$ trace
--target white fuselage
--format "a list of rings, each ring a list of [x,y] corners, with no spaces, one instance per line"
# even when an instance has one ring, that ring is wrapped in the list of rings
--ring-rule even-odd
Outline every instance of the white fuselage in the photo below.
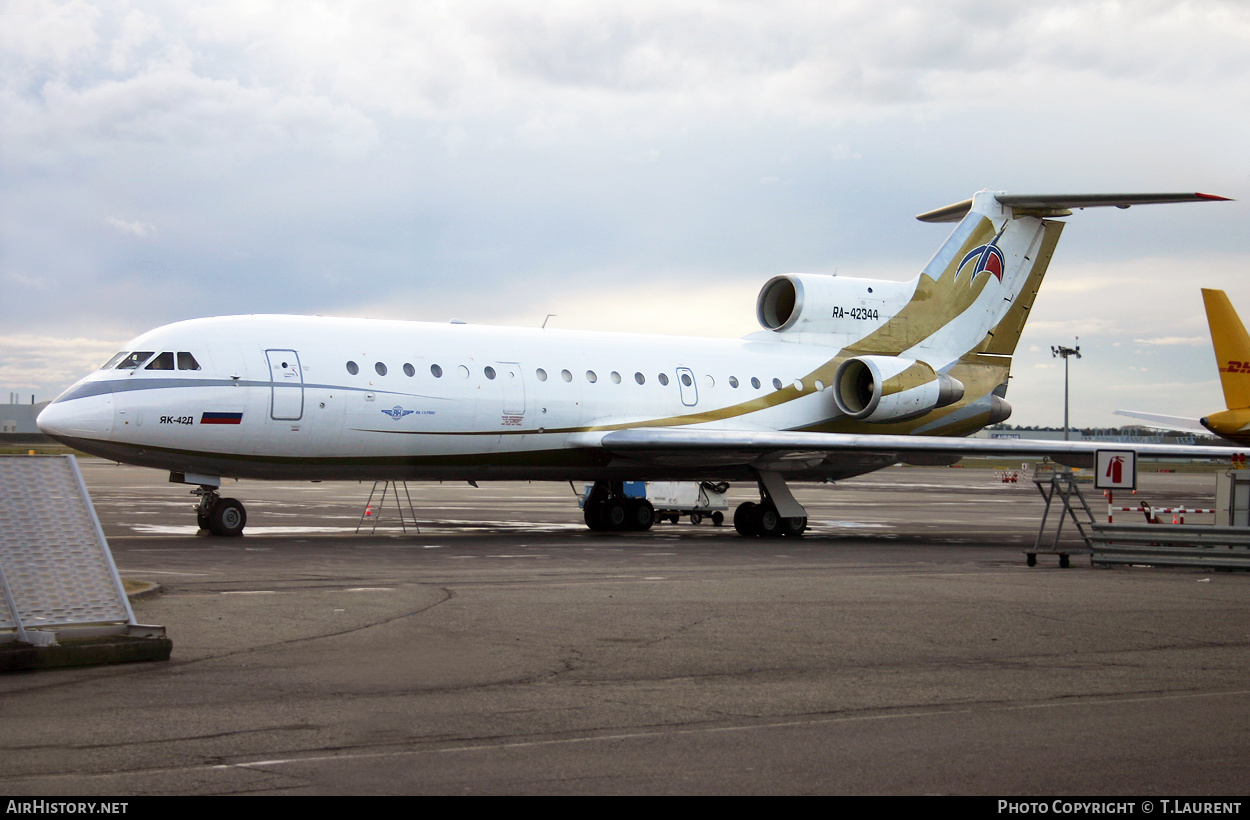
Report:
[[[104,368],[90,375],[60,396],[39,418],[42,429],[84,451],[175,472],[237,477],[322,479],[439,478],[595,479],[619,473],[636,478],[684,475],[680,470],[619,464],[593,444],[604,431],[635,426],[697,426],[705,429],[792,430],[819,424],[839,415],[828,387],[812,374],[839,353],[830,347],[759,339],[710,339],[297,316],[236,316],[185,321],[158,328],[132,341],[130,352],[191,354],[198,369]],[[812,477],[838,477],[882,466],[872,459],[856,459],[854,465],[824,465]],[[777,402],[779,390],[801,388],[797,397]]]

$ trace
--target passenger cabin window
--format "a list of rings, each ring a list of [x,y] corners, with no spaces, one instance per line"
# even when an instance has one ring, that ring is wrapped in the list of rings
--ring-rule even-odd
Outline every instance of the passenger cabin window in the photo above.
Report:
[[[190,370],[197,371],[201,368],[194,356],[189,352],[177,352],[177,364],[178,370]]]
[[[131,353],[122,359],[120,363],[115,368],[120,369],[130,370],[138,368],[153,355],[153,351],[139,351]]]
[[[146,366],[145,370],[169,370],[171,371],[175,369],[174,356],[173,352],[162,352],[154,357],[150,363]]]
[[[359,374],[359,367],[357,363],[353,361],[348,361],[346,364],[346,368],[349,373],[353,376]]]

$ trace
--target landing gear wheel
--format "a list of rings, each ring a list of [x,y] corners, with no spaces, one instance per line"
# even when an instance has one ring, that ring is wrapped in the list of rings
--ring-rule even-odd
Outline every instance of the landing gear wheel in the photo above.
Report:
[[[1059,558],[1059,564],[1060,568],[1068,568],[1070,564],[1069,557],[1067,554],[1061,554]]]
[[[246,522],[246,513],[244,507],[238,500],[231,498],[225,498],[217,501],[212,507],[208,514],[208,529],[215,535],[225,537],[237,537],[242,535]]]
[[[618,531],[624,529],[628,519],[628,514],[625,503],[621,500],[610,500],[605,505],[603,511],[603,520],[606,529]]]
[[[736,508],[733,521],[736,530],[740,536],[751,537],[759,535],[759,527],[757,509],[759,505],[754,502],[744,502]]]
[[[623,528],[636,531],[644,531],[649,530],[655,520],[655,513],[653,505],[647,499],[631,499],[627,506],[628,520]]]
[[[759,505],[758,512],[758,532],[763,537],[779,537],[783,532],[783,520],[772,503],[764,502]]]
[[[209,530],[211,521],[210,516],[208,512],[197,507],[196,511],[197,523],[200,530]]]
[[[603,502],[596,500],[588,500],[585,505],[584,510],[584,519],[587,526],[590,530],[598,532],[607,529],[603,519]]]
[[[783,535],[790,537],[802,537],[803,534],[807,527],[807,516],[801,517],[790,517],[782,519],[782,526],[781,531]]]

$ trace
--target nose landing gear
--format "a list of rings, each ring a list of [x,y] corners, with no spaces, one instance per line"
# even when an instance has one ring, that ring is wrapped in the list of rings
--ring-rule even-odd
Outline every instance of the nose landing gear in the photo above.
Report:
[[[200,497],[196,509],[197,522],[201,530],[207,530],[217,537],[237,537],[242,535],[247,519],[245,508],[237,499],[220,497],[215,487],[201,486],[191,492]]]

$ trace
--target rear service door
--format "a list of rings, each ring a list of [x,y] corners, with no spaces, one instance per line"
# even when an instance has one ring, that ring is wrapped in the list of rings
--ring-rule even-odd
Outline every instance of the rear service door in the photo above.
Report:
[[[521,417],[525,414],[526,402],[524,385],[519,364],[515,363],[497,362],[502,390],[502,411],[504,416]]]

